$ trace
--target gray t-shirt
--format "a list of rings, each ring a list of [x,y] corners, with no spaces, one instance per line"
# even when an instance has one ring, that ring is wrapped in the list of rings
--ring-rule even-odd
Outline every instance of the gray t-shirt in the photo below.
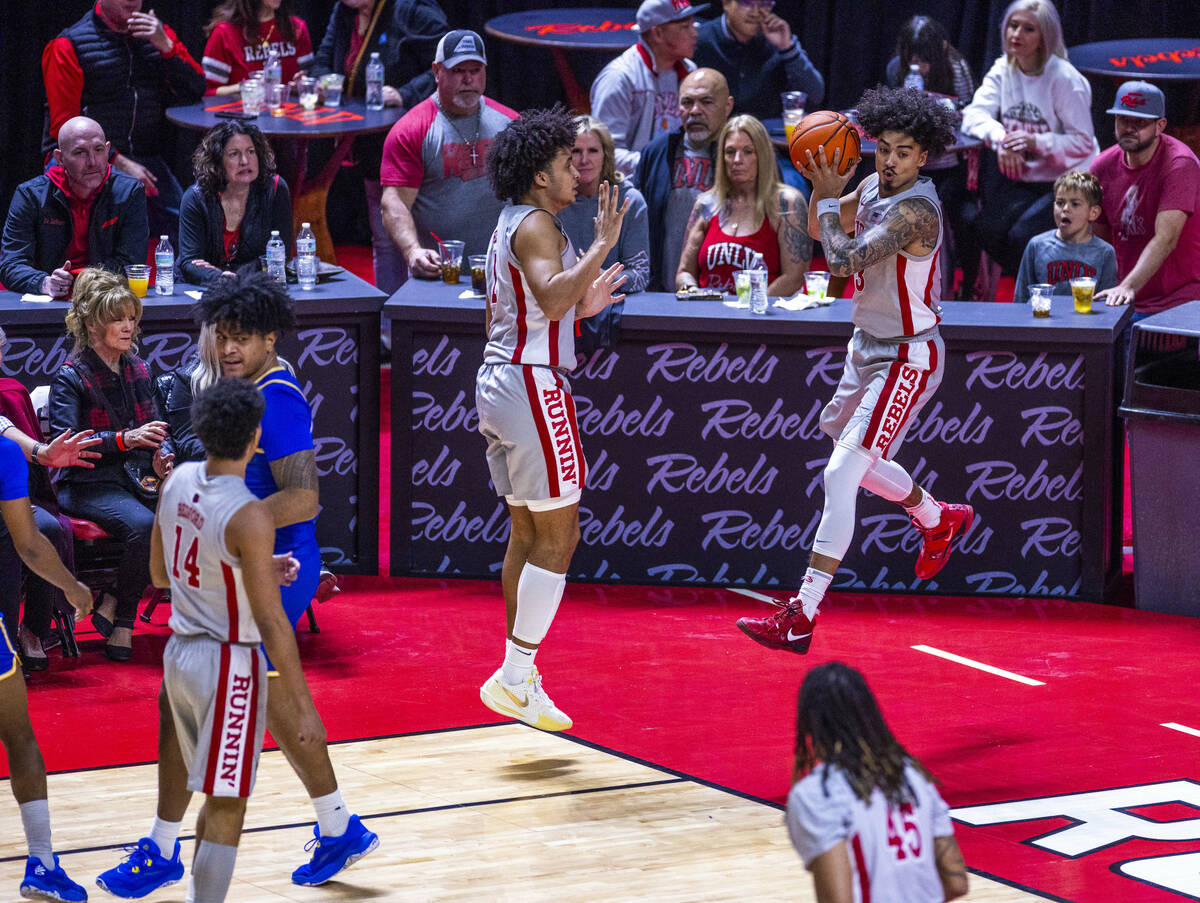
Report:
[[[421,246],[436,249],[435,232],[443,241],[460,240],[465,242],[464,256],[474,254],[484,254],[504,203],[496,198],[487,175],[486,156],[491,140],[518,116],[514,111],[486,97],[481,99],[478,116],[448,116],[435,104],[436,94],[413,107],[391,129],[385,142],[380,179],[384,186],[418,188],[418,194],[411,208]]]
[[[628,197],[631,205],[625,216],[617,245],[607,256],[602,266],[606,268],[619,261],[625,265],[624,274],[628,277],[619,290],[626,294],[645,290],[649,280],[649,235],[647,205],[640,192],[623,182],[618,184],[618,205],[623,204]],[[597,198],[579,195],[573,204],[559,212],[558,218],[571,241],[582,256],[594,240],[594,218],[597,212]]]
[[[671,163],[671,188],[669,192],[664,219],[663,254],[662,270],[665,291],[674,292],[676,287],[675,279],[686,237],[687,224],[695,201],[698,196],[712,187],[714,176],[713,168],[707,147],[698,150],[691,148],[685,137],[679,144],[680,152]]]
[[[1063,242],[1055,229],[1040,234],[1031,239],[1023,255],[1014,286],[1014,302],[1027,303],[1029,299],[1029,285],[1044,283],[1054,284],[1053,295],[1071,295],[1070,279],[1083,276],[1090,276],[1096,279],[1095,291],[1111,288],[1117,284],[1116,256],[1113,247],[1107,242],[1094,235],[1086,243]]]

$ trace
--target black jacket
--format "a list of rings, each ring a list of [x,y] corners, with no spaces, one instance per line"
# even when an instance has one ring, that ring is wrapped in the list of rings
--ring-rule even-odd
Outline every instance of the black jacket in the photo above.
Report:
[[[184,194],[180,209],[178,269],[184,281],[198,285],[204,285],[216,278],[224,270],[233,271],[265,254],[271,231],[276,229],[285,243],[289,260],[294,249],[290,195],[286,181],[275,175],[265,188],[255,185],[250,190],[236,248],[232,257],[226,260],[223,240],[224,214],[219,197],[202,192],[198,184],[191,185]],[[192,265],[194,259],[201,259],[215,266],[217,270]]]
[[[199,360],[194,360],[178,370],[157,376],[155,380],[155,391],[159,408],[168,428],[174,450],[176,464],[204,459],[207,455],[192,427],[190,413],[193,400],[191,377],[199,366]]]
[[[672,167],[684,136],[681,129],[654,138],[642,150],[634,181],[646,201],[649,227],[651,260],[649,290],[662,291],[665,284],[663,271],[664,237],[666,233],[665,218],[672,181]],[[709,155],[715,168],[716,140],[710,142]]]
[[[70,203],[65,193],[45,174],[20,184],[13,197],[0,244],[0,280],[10,291],[40,294],[43,279],[63,263],[72,235]],[[92,205],[89,218],[88,265],[120,272],[125,265],[146,262],[148,235],[145,191],[141,182],[113,169]]]

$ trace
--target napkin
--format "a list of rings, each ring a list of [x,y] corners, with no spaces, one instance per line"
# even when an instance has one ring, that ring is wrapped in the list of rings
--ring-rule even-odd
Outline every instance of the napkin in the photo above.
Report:
[[[51,296],[42,294],[24,293],[20,299],[22,302],[39,303],[48,303],[53,300]]]
[[[195,300],[200,300],[202,296],[202,292],[195,290],[185,290],[184,294],[191,298]]]
[[[790,298],[779,298],[774,302],[774,306],[791,311],[800,311],[831,304],[834,299],[830,297],[811,296],[804,293],[798,293]]]

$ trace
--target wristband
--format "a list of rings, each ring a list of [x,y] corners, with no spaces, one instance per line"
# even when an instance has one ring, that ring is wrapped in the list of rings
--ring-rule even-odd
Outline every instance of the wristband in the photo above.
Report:
[[[40,464],[38,457],[40,452],[44,446],[44,443],[36,442],[31,457],[33,462],[36,464]]]
[[[125,431],[119,431],[115,433],[115,441],[119,450],[124,451],[128,450],[125,440]]]
[[[840,217],[840,199],[836,198],[827,198],[817,201],[817,212],[819,217],[827,213],[832,213]]]

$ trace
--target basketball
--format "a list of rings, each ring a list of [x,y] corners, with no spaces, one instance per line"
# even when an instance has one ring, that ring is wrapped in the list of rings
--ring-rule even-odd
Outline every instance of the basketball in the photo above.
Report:
[[[789,142],[789,155],[796,169],[802,171],[808,166],[807,152],[811,152],[814,160],[818,157],[818,148],[824,145],[827,161],[832,164],[835,151],[841,149],[841,156],[838,171],[841,176],[847,173],[857,162],[861,155],[861,143],[858,131],[846,116],[837,111],[814,111],[803,118],[795,127]]]

